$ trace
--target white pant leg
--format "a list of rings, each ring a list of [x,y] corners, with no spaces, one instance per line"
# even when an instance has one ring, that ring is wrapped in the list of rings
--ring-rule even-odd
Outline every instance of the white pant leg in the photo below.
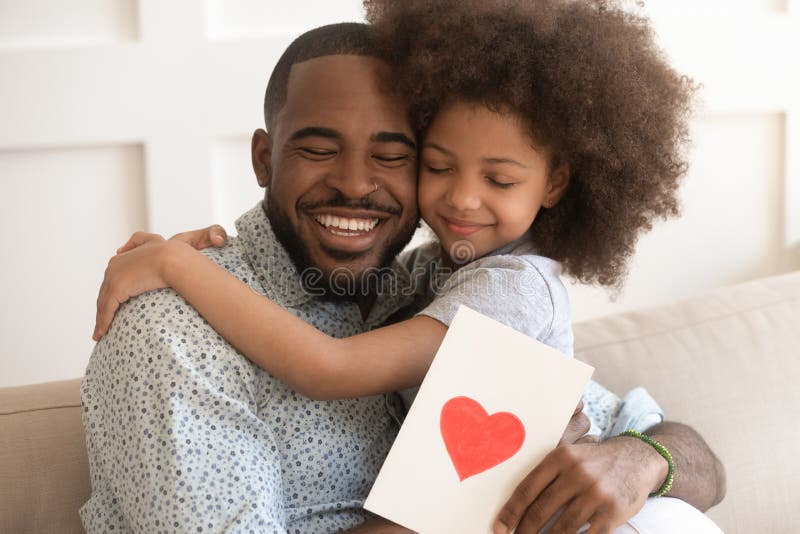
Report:
[[[612,534],[723,534],[722,530],[709,518],[703,513],[686,502],[679,499],[666,497],[648,499],[642,509],[625,524],[614,530]],[[544,528],[542,532],[547,532],[560,514],[554,516]],[[578,530],[578,534],[584,533],[591,526],[587,524]]]
[[[614,530],[612,534],[674,534],[678,533],[697,534],[723,534],[721,529],[703,513],[687,503],[679,499],[666,497],[648,499],[642,509],[625,524]],[[590,528],[588,523],[577,532],[581,534]]]
[[[667,534],[680,533],[703,534],[722,534],[722,530],[707,516],[686,502],[679,499],[667,497],[649,498],[640,512],[630,519],[627,524],[614,531],[614,534]]]

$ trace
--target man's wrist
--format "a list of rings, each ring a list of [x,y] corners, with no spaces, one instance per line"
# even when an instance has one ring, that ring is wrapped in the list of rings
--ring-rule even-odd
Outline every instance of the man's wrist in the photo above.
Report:
[[[636,437],[632,436],[621,435],[611,439],[620,439],[626,441],[633,451],[632,456],[641,460],[643,467],[642,472],[648,485],[648,494],[652,494],[658,492],[662,487],[669,474],[669,463],[655,448],[646,442]]]

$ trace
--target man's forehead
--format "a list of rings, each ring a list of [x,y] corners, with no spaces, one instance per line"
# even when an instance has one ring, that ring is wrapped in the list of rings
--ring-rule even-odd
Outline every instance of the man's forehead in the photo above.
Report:
[[[312,59],[293,65],[289,78],[286,101],[278,117],[277,123],[292,129],[311,126],[338,127],[338,123],[352,123],[357,120],[366,122],[365,127],[369,125],[378,130],[390,130],[410,132],[405,103],[398,97],[385,91],[385,77],[389,75],[389,66],[381,60],[370,56],[350,55],[330,55]]]
[[[373,56],[350,54],[333,54],[316,57],[296,63],[291,67],[289,75],[289,83],[296,82],[309,78],[317,79],[324,78],[343,78],[347,79],[354,78],[364,81],[371,81],[378,85],[380,77],[388,74],[389,66],[385,61]]]

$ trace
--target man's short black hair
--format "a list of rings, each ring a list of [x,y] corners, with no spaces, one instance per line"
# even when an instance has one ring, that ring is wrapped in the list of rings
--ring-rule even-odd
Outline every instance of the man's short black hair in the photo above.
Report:
[[[313,29],[296,38],[287,48],[278,61],[270,77],[267,87],[264,102],[264,113],[265,123],[268,131],[272,128],[277,115],[286,102],[288,81],[291,68],[294,64],[320,57],[331,55],[346,55],[377,56],[368,26],[362,23],[339,23],[327,25]]]

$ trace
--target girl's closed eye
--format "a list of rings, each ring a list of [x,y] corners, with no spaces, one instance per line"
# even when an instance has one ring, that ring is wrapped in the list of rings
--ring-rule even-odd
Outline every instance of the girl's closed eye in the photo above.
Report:
[[[491,175],[487,175],[486,179],[492,186],[497,187],[501,189],[508,189],[514,186],[520,182],[509,180],[508,178],[495,176]]]
[[[444,174],[452,171],[452,168],[446,165],[442,164],[429,164],[425,163],[427,164],[423,164],[424,169],[429,172],[435,174]]]

